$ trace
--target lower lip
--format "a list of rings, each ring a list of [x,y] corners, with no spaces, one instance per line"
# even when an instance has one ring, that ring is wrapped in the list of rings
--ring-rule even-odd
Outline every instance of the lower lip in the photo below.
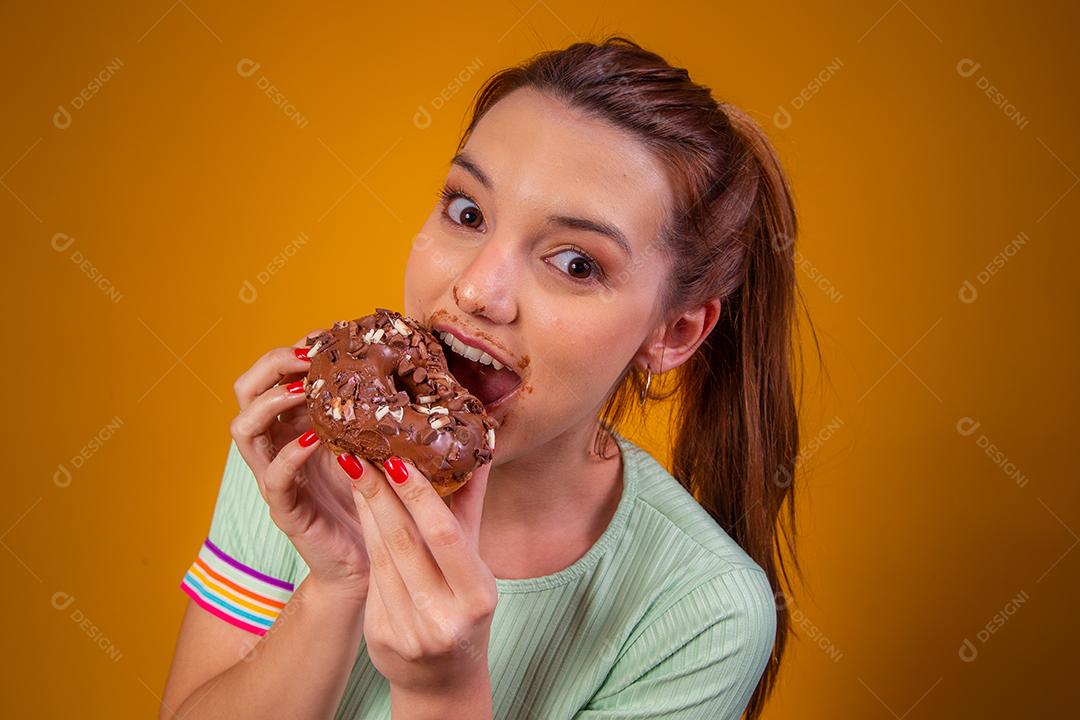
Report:
[[[509,393],[501,398],[490,404],[484,405],[485,411],[489,413],[489,414],[511,402],[520,392],[525,382],[520,382],[517,387]]]

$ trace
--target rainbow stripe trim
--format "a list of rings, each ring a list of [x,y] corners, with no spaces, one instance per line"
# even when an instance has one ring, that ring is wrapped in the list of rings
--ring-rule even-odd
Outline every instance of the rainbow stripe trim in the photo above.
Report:
[[[264,635],[281,612],[294,590],[293,584],[262,573],[232,558],[206,538],[195,560],[180,583],[180,587],[202,608],[223,620],[255,634]]]

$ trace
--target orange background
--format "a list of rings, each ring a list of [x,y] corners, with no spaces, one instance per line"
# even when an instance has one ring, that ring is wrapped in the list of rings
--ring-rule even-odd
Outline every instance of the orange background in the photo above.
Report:
[[[8,660],[0,702],[4,716],[146,717],[155,713],[186,597],[177,586],[208,528],[234,414],[231,384],[262,352],[335,320],[399,305],[407,248],[435,199],[473,94],[487,74],[538,51],[621,31],[663,55],[765,124],[791,175],[801,216],[800,280],[823,344],[827,379],[813,368],[804,418],[805,473],[797,502],[806,582],[792,602],[798,632],[767,718],[1055,716],[1077,700],[1074,623],[1080,520],[1073,456],[1077,312],[1072,271],[1077,267],[1076,12],[1042,2],[1007,4],[895,2],[768,5],[574,2],[331,4],[318,10],[170,0],[103,7],[41,4],[3,11],[4,131],[0,138],[0,207],[9,255],[3,264],[9,334],[8,489],[0,520]]]

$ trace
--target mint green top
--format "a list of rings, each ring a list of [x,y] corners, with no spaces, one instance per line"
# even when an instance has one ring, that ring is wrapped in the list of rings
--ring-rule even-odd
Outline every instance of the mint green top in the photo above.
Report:
[[[554,574],[524,579],[497,579],[499,598],[490,633],[489,662],[495,719],[522,720],[657,718],[718,720],[739,719],[770,657],[776,630],[774,597],[765,573],[709,516],[693,498],[652,456],[628,439],[615,434],[623,459],[623,492],[612,520],[597,542],[577,561]],[[232,444],[208,535],[213,544],[246,570],[232,575],[235,580],[261,575],[298,586],[309,570],[286,536],[272,522],[253,475]],[[389,718],[389,687],[370,662],[362,641],[336,718]],[[285,598],[290,593],[254,579],[252,589],[279,592]],[[212,607],[213,591],[208,589],[203,607]],[[228,613],[208,610],[232,623]]]

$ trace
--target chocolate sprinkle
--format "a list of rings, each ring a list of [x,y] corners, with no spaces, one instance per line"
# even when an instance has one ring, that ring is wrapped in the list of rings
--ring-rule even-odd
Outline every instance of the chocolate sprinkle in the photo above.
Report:
[[[482,403],[456,380],[446,367],[446,355],[439,340],[415,320],[381,307],[374,314],[343,323],[306,338],[308,348],[320,343],[307,375],[309,389],[320,379],[324,383],[317,393],[310,391],[307,398],[313,429],[331,452],[352,452],[371,461],[381,462],[392,454],[408,458],[444,497],[469,480],[478,465],[490,462],[493,455],[487,445],[487,430],[499,424],[485,413]],[[438,405],[450,412],[432,417],[420,410]],[[421,396],[436,396],[424,405],[415,402]],[[412,331],[407,335],[400,334],[402,324]],[[382,334],[378,343],[372,337],[381,330]],[[443,427],[431,428],[432,420]],[[377,422],[374,417],[377,410],[381,416]]]

